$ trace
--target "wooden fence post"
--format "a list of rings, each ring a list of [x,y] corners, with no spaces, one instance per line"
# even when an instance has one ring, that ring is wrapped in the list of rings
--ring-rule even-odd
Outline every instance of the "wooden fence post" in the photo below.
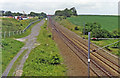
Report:
[[[17,33],[18,35],[18,30]]]
[[[9,32],[9,38],[10,36],[10,30]]]
[[[13,37],[14,35],[14,30],[13,32]]]
[[[4,39],[6,35],[6,30],[4,33]]]

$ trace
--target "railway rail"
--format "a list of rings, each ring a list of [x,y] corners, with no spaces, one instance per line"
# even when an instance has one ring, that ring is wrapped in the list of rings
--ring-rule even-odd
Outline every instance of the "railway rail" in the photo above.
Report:
[[[118,70],[120,67],[120,66],[113,61],[109,59],[103,55],[98,52],[96,53],[92,53],[91,56],[91,65],[90,63],[91,67],[90,66],[91,71],[92,71],[98,76],[106,76],[110,77],[117,76],[120,74],[120,71]],[[49,22],[53,30],[53,32],[56,32],[64,42],[75,54],[80,59],[87,65],[87,44],[86,44],[82,41],[81,41],[76,38],[72,38],[67,35],[66,34],[61,28],[58,27],[60,26],[56,26],[54,22],[53,23],[52,19],[49,19]]]

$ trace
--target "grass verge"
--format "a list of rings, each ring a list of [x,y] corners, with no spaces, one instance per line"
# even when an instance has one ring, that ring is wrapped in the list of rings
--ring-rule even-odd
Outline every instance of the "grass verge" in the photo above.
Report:
[[[24,33],[13,36],[16,38],[20,38],[28,36],[31,32],[31,30],[34,26],[40,22],[41,21],[39,21],[35,23],[30,26]]]
[[[2,19],[2,32],[7,31],[5,32],[10,31],[17,31],[22,30],[32,22],[36,20],[38,20],[38,18],[33,18],[25,20],[17,20],[12,18],[0,18],[1,19]]]
[[[46,30],[47,26],[47,22],[45,22],[45,23],[42,27],[41,25],[41,29],[38,37],[37,38],[38,43],[40,43],[40,45],[33,49],[29,55],[29,56],[25,63],[23,68],[23,72],[22,76],[65,76],[66,69],[64,65],[62,64],[63,60],[59,53],[59,49],[58,49],[56,44],[55,43],[52,39],[52,33],[50,33],[50,32],[47,28]]]
[[[16,71],[18,66],[19,66],[22,59],[25,54],[27,53],[28,49],[24,50],[24,51],[17,59],[14,63],[8,75],[9,76],[15,76],[15,71]]]
[[[18,41],[10,38],[5,38],[7,39],[3,39],[2,42],[2,71],[3,73],[5,69],[10,62],[13,58],[19,51],[24,45],[24,43]]]
[[[26,32],[20,35],[16,35],[8,38],[9,37],[7,37],[3,39],[2,40],[2,72],[4,72],[4,71],[10,62],[13,58],[20,50],[24,45],[25,44],[16,40],[13,39],[15,38],[19,38],[23,37],[28,36],[31,32],[32,27],[36,25],[36,24],[40,22],[39,20],[38,22],[37,22],[32,25],[31,26],[30,28],[26,30]],[[19,22],[23,22],[24,25],[25,23],[26,27],[28,23],[29,25],[29,22],[31,22],[35,20],[36,20],[36,18],[34,19],[25,20],[19,21],[18,21],[14,19],[5,18],[5,22],[2,23],[4,23],[8,21],[11,25],[8,26],[10,26],[14,25],[14,22],[16,26],[16,24],[15,21],[20,24]],[[5,28],[4,26],[4,31],[6,28],[6,30],[10,28],[6,26]],[[28,22],[26,23],[25,21],[26,21]],[[16,28],[14,26],[12,27]],[[25,26],[24,27],[25,29]]]

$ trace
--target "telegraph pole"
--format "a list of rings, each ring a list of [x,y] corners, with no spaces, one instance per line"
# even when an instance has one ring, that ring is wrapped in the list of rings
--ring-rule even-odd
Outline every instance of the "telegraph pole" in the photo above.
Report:
[[[90,32],[88,32],[88,78],[90,78]]]
[[[83,36],[83,40],[85,37],[85,21],[83,24],[84,25]]]
[[[85,35],[85,22],[84,25],[84,34],[82,35]]]

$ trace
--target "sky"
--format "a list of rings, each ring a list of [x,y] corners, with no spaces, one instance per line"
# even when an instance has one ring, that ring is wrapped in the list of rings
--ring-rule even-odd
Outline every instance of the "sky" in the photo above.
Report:
[[[83,14],[81,15],[85,14],[100,15],[117,15],[118,13],[118,4],[119,0],[0,0],[0,10],[10,11],[15,12],[21,12],[21,14],[24,10],[26,14],[30,13],[32,11],[40,13],[41,12],[45,12],[45,13],[53,15],[54,14],[56,10],[62,10],[66,8],[70,8],[75,7],[77,11],[78,14]]]

